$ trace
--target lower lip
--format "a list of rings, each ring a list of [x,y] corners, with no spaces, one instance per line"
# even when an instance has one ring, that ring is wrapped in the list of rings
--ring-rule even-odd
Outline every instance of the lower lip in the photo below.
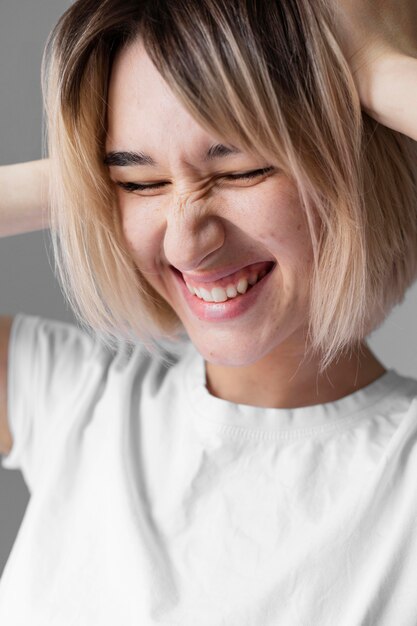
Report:
[[[258,297],[262,297],[261,293],[268,282],[276,267],[275,265],[267,274],[246,292],[224,302],[213,303],[205,301],[190,293],[180,273],[172,269],[176,281],[190,309],[199,319],[213,321],[229,320],[237,317],[243,314],[253,306]]]

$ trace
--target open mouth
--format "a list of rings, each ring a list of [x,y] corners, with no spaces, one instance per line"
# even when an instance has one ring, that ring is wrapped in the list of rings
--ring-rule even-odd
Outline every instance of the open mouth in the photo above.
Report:
[[[209,304],[226,302],[230,300],[239,299],[248,292],[255,288],[274,268],[276,263],[271,261],[266,263],[257,263],[242,269],[229,277],[225,277],[219,281],[211,283],[202,283],[196,284],[186,280],[180,271],[173,267],[172,268],[181,279],[190,293],[196,298]]]

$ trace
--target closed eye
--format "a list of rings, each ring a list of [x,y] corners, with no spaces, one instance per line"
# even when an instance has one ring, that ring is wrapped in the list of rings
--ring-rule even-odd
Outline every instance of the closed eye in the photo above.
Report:
[[[127,192],[140,191],[158,189],[170,183],[166,182],[150,184],[141,184],[129,182],[125,183],[117,180],[116,184]]]
[[[143,184],[137,183],[116,181],[116,184],[124,190],[129,193],[136,191],[158,190],[170,184],[168,181],[163,181],[156,183]],[[220,177],[225,180],[249,180],[266,175],[276,169],[272,166],[267,167],[242,173],[238,174],[227,174]]]
[[[271,172],[274,168],[271,166],[239,174],[233,174],[225,175],[224,178],[228,180],[247,180],[262,176],[266,174]]]

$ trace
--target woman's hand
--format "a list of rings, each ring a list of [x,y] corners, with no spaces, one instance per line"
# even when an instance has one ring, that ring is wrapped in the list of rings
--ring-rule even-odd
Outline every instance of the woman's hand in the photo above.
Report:
[[[332,0],[334,13],[336,18],[336,28],[339,42],[345,55],[351,66],[352,73],[360,77],[361,71],[366,65],[371,64],[386,55],[400,55],[417,57],[417,0]]]
[[[341,48],[350,66],[362,105],[366,112],[383,124],[417,139],[417,0],[329,0],[333,10],[335,34]]]

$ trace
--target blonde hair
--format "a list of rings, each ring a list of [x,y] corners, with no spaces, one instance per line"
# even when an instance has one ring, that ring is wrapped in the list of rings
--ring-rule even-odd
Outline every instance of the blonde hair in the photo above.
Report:
[[[394,305],[400,302],[417,275],[417,203],[416,142],[381,125],[363,113],[349,67],[334,35],[333,16],[326,0],[262,0],[78,0],[64,13],[48,40],[43,59],[42,75],[48,135],[48,150],[52,163],[50,217],[52,239],[58,276],[67,298],[80,322],[102,332],[108,343],[121,337],[144,342],[148,349],[158,351],[158,342],[165,337],[176,341],[185,334],[178,316],[137,270],[124,241],[114,192],[104,160],[107,91],[112,64],[116,55],[139,36],[152,60],[177,97],[202,126],[235,145],[278,163],[296,183],[311,234],[314,256],[306,354],[320,354],[321,372],[345,351],[355,347],[380,324]]]

